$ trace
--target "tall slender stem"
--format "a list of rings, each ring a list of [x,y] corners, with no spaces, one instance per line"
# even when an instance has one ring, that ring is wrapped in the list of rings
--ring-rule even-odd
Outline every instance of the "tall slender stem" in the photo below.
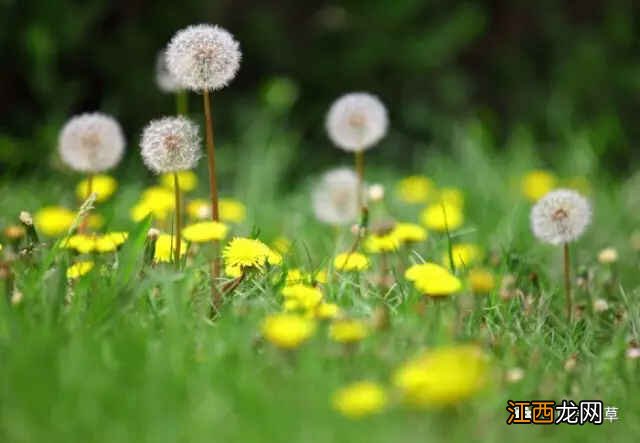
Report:
[[[181,241],[182,220],[181,209],[181,193],[178,174],[177,172],[173,172],[174,185],[175,201],[175,231],[176,245],[174,255],[174,260],[177,268],[179,269],[180,265]]]
[[[188,98],[186,90],[180,90],[175,93],[176,99],[176,107],[177,115],[186,115],[188,112]]]
[[[93,186],[94,176],[92,173],[88,173],[86,180],[87,185],[86,188],[86,192],[84,196],[84,200],[86,200],[92,195],[93,191]],[[82,221],[80,222],[79,231],[82,235],[88,230],[89,218],[89,213],[86,213]]]
[[[570,261],[569,244],[565,242],[563,246],[564,260],[564,284],[566,303],[567,318],[571,323],[572,317],[572,305],[571,282],[571,272]]]
[[[364,151],[360,150],[355,152],[355,164],[356,172],[358,180],[358,188],[357,201],[359,209],[362,211],[364,207]]]
[[[209,91],[205,90],[203,92],[204,106],[206,125],[206,140],[208,156],[209,181],[210,187],[210,192],[212,211],[212,217],[213,221],[219,221],[218,196],[217,185],[215,171],[215,151],[214,138],[213,123],[209,93]]]
[[[208,157],[209,181],[210,186],[211,208],[212,220],[218,222],[219,218],[218,195],[215,171],[215,152],[213,123],[209,93],[209,91],[203,90],[203,101],[205,114],[206,130],[206,138]],[[219,249],[219,242],[214,240],[214,257],[211,266],[211,283],[212,303],[210,315],[214,317],[222,300],[222,296],[216,287],[217,280],[220,274],[220,267],[218,255]]]

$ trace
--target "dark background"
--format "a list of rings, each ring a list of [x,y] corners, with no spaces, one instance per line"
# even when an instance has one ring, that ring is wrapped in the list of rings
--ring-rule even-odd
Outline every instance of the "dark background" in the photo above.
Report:
[[[182,0],[178,1],[156,0],[0,0],[0,167],[4,174],[19,175],[42,170],[43,158],[53,158],[58,130],[68,117],[79,112],[99,109],[119,118],[133,147],[144,124],[150,119],[174,111],[174,97],[160,93],[154,83],[155,56],[178,28],[205,21],[226,27],[240,41],[244,57],[239,74],[231,86],[213,96],[218,134],[232,140],[242,117],[257,115],[247,109],[279,108],[282,124],[302,134],[303,146],[296,155],[302,169],[314,167],[306,151],[328,143],[323,131],[324,114],[333,98],[350,90],[367,90],[378,94],[390,108],[393,131],[385,143],[400,168],[405,154],[428,144],[445,150],[453,127],[470,119],[480,122],[501,150],[514,135],[529,137],[540,149],[542,157],[561,147],[568,134],[584,136],[597,152],[602,163],[616,172],[627,173],[638,156],[637,141],[640,137],[640,2],[625,0],[594,1],[517,0],[462,2],[439,0],[355,0],[340,2],[288,0]],[[264,97],[274,78],[286,77],[297,93],[297,101],[278,105]],[[198,96],[191,95],[191,110],[199,112]],[[318,154],[317,162],[328,160]]]

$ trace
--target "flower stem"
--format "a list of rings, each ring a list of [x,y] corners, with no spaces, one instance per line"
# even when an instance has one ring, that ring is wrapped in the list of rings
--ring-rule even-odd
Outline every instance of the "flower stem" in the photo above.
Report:
[[[569,244],[565,242],[563,246],[564,260],[564,287],[565,291],[566,305],[567,317],[570,323],[572,320],[572,305],[571,282],[571,274],[570,261]]]
[[[175,97],[176,95],[176,107],[177,115],[187,115],[188,111],[188,98],[186,90],[181,90],[176,92]]]
[[[181,191],[180,189],[178,173],[174,171],[173,175],[174,181],[175,205],[175,231],[176,243],[174,259],[177,268],[179,269],[180,265],[181,239],[182,222],[181,219]]]
[[[218,195],[215,171],[215,152],[213,123],[209,92],[208,90],[203,90],[203,102],[205,114],[206,134],[206,138],[208,157],[209,181],[210,187],[211,207],[212,221],[219,221]],[[211,264],[211,283],[212,301],[211,318],[215,315],[222,300],[221,295],[215,286],[220,273],[220,267],[218,258],[219,242],[214,240],[214,246],[215,250],[213,260]]]
[[[87,182],[87,188],[86,186],[87,191],[84,197],[85,202],[93,193],[93,188],[94,174],[89,173],[86,180]],[[82,234],[86,233],[88,229],[89,217],[89,213],[87,213],[82,220],[79,227],[79,232]]]
[[[357,199],[358,206],[362,212],[364,208],[364,188],[363,190],[364,182],[364,151],[360,150],[355,152],[355,167],[358,180],[358,190]]]

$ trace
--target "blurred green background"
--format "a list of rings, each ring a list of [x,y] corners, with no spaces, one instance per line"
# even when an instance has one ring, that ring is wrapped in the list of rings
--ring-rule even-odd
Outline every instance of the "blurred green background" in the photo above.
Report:
[[[514,142],[531,144],[547,159],[569,144],[582,143],[614,174],[627,174],[640,155],[635,143],[640,137],[640,3],[629,0],[594,1],[517,0],[462,2],[439,0],[355,0],[340,2],[285,0],[180,0],[0,0],[0,55],[0,167],[5,175],[24,175],[56,167],[55,150],[58,129],[70,115],[100,109],[119,118],[129,138],[128,162],[137,161],[137,141],[142,127],[149,119],[174,112],[174,98],[158,91],[154,79],[155,57],[177,29],[199,22],[215,23],[229,29],[241,43],[244,57],[240,72],[231,86],[213,96],[218,139],[233,144],[254,120],[269,114],[268,123],[293,130],[300,139],[292,160],[297,175],[331,162],[334,152],[324,134],[324,113],[337,95],[356,89],[377,93],[390,108],[392,128],[376,161],[406,166],[411,155],[429,149],[446,150],[456,125],[471,120],[479,123],[494,145],[504,149]],[[195,117],[199,115],[200,98],[192,94],[189,102]]]

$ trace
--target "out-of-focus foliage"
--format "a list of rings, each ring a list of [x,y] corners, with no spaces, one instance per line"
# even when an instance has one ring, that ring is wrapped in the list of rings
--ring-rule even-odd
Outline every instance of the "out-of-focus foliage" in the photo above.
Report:
[[[230,30],[241,43],[244,57],[239,76],[230,87],[213,96],[218,129],[226,137],[239,126],[230,120],[241,118],[248,106],[262,106],[289,117],[288,124],[304,135],[306,149],[328,144],[323,132],[323,115],[333,98],[348,90],[368,90],[377,93],[390,107],[393,131],[386,142],[398,149],[388,149],[384,160],[406,159],[407,153],[429,144],[446,147],[453,125],[469,117],[478,118],[500,145],[529,142],[550,153],[567,145],[585,144],[603,161],[626,167],[640,133],[640,3],[629,0],[565,2],[552,0],[534,2],[509,0],[456,2],[441,0],[354,0],[330,3],[313,0],[175,1],[164,0],[0,0],[0,168],[17,174],[29,171],[49,155],[55,166],[54,149],[59,126],[72,114],[97,108],[119,117],[134,148],[144,122],[175,110],[173,98],[158,92],[153,80],[156,53],[179,27],[198,22],[218,23]],[[308,165],[308,153],[298,152],[298,162]],[[191,110],[200,108],[198,97],[191,95]],[[318,162],[333,152],[321,149]]]

